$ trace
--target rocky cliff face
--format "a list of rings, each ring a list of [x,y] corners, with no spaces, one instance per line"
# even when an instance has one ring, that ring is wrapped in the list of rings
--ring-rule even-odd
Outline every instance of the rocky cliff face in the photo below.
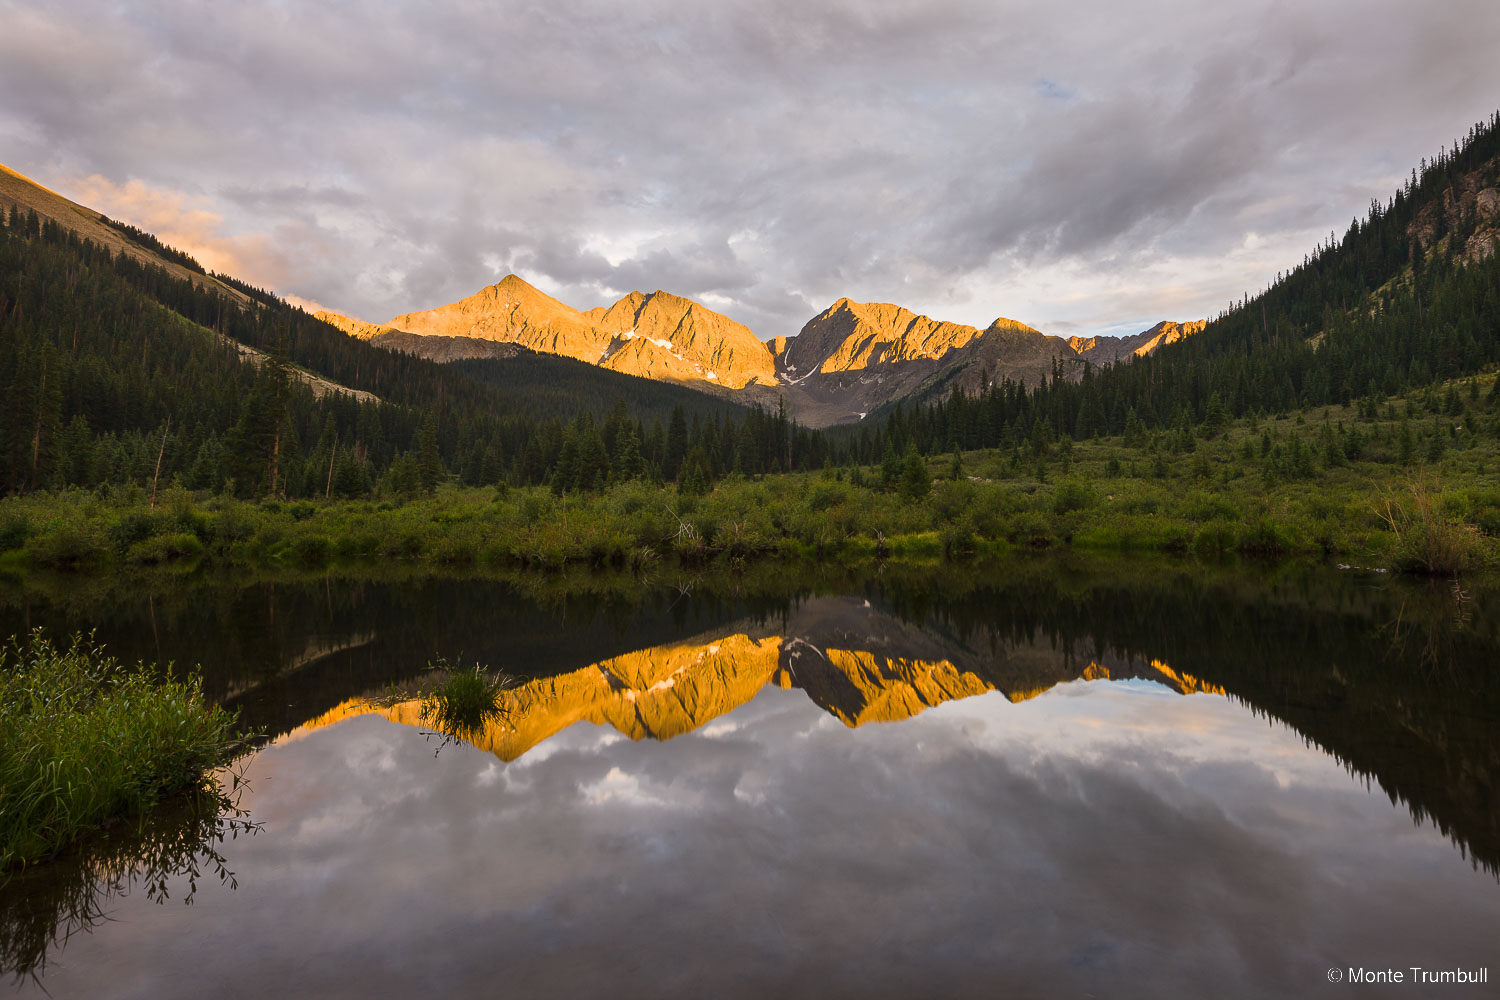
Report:
[[[937,360],[969,344],[982,334],[974,327],[934,320],[889,303],[856,303],[844,297],[809,322],[783,352],[784,370],[804,376],[815,372],[825,374],[863,370],[906,362]]]
[[[770,350],[746,327],[694,301],[659,290],[649,294],[634,291],[611,306],[597,308],[582,314],[610,333],[613,339],[600,363],[624,373],[660,377],[658,370],[682,380],[698,379],[737,389],[752,384],[775,385],[775,366]]]
[[[500,282],[457,302],[429,310],[398,315],[385,323],[385,327],[420,336],[460,337],[517,344],[530,349],[596,363],[611,341],[609,335],[576,310],[541,292],[520,278],[510,274]]]
[[[385,333],[394,332],[388,327],[355,319],[329,310],[320,310],[312,313],[315,318],[331,325],[348,335],[357,339],[372,340]]]
[[[1455,254],[1468,262],[1481,261],[1500,251],[1500,160],[1495,160],[1457,179],[1442,193],[1442,197],[1424,205],[1407,228],[1407,238],[1424,252],[1430,252],[1459,229],[1465,234],[1461,246],[1454,246]]]
[[[815,427],[857,421],[891,400],[950,392],[955,385],[970,394],[1005,379],[1034,385],[1060,364],[1067,375],[1081,374],[1084,363],[1105,364],[1144,354],[1204,329],[1206,322],[1179,323],[1165,322],[1132,337],[1064,338],[1048,336],[1018,321],[999,317],[985,329],[935,320],[891,304],[854,302],[842,298],[812,320],[790,341],[771,343],[778,374],[797,418]]]
[[[1184,323],[1163,321],[1145,331],[1131,336],[1119,337],[1068,338],[1068,343],[1078,356],[1095,364],[1105,364],[1128,359],[1133,356],[1147,356],[1163,345],[1177,342],[1206,328],[1206,319]]]

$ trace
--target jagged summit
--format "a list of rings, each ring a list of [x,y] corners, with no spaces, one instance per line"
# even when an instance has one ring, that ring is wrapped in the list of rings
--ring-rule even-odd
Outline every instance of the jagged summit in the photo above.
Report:
[[[959,387],[971,393],[1004,378],[1035,385],[1061,362],[1068,373],[1081,372],[1085,360],[1100,365],[1144,353],[1203,328],[1204,323],[1179,324],[1167,322],[1128,338],[1062,338],[1049,336],[1020,321],[999,316],[985,328],[938,320],[891,303],[860,303],[843,296],[807,323],[797,337],[787,341],[770,343],[779,378],[798,418],[816,426],[857,421],[891,401]]]
[[[1149,355],[1163,345],[1173,343],[1205,329],[1207,325],[1206,319],[1184,323],[1163,321],[1140,333],[1124,337],[1093,337],[1089,338],[1073,337],[1068,339],[1069,344],[1079,356],[1095,363],[1109,363],[1135,356]]]
[[[785,351],[784,366],[804,376],[814,371],[826,373],[866,369],[884,363],[936,359],[967,344],[981,333],[974,327],[934,320],[891,303],[858,303],[846,298],[841,298],[806,325]]]
[[[734,389],[751,384],[772,385],[776,383],[775,362],[769,350],[747,327],[688,298],[659,290],[649,293],[631,292],[611,306],[584,313],[623,342],[618,346],[633,351],[640,358],[646,357],[646,344],[659,348],[680,362],[676,367],[684,379],[703,378]]]
[[[692,300],[660,290],[648,293],[632,291],[610,306],[580,311],[546,294],[514,273],[462,300],[432,309],[401,314],[380,325],[334,316],[329,321],[355,336],[380,337],[380,343],[443,360],[461,357],[496,356],[492,348],[462,344],[464,340],[517,345],[536,351],[566,356],[628,374],[719,389],[736,390],[775,383],[775,364],[770,352],[748,328]]]
[[[531,349],[589,361],[596,360],[608,344],[608,337],[578,311],[542,292],[519,277],[512,274],[466,298],[434,309],[400,314],[387,321],[385,327],[421,336],[461,337],[518,344]]]

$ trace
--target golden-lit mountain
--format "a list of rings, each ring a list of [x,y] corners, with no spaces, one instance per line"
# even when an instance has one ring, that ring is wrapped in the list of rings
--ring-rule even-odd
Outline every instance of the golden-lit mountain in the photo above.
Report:
[[[709,380],[730,388],[741,388],[752,383],[771,385],[776,383],[775,365],[769,350],[747,327],[692,300],[660,291],[647,294],[633,291],[608,308],[600,307],[583,314],[615,337],[600,364],[628,373],[661,378],[648,365],[663,364],[662,356],[670,360],[669,377]],[[657,348],[655,354],[648,353],[648,348]]]
[[[813,428],[857,421],[884,405],[903,398],[922,399],[958,387],[971,394],[1005,378],[1034,385],[1060,365],[1065,374],[1080,375],[1085,361],[1101,364],[1146,354],[1203,328],[1204,323],[1163,323],[1130,338],[1071,338],[1050,337],[1018,321],[999,317],[985,329],[934,319],[891,303],[859,303],[843,297],[807,323],[796,337],[761,340],[747,327],[690,299],[662,291],[629,293],[613,304],[579,311],[511,275],[472,296],[431,310],[403,313],[380,325],[326,312],[317,315],[345,332],[380,346],[442,361],[511,356],[515,347],[565,356],[630,375],[673,382],[749,402],[774,405],[780,397],[799,421]]]
[[[631,375],[685,384],[720,394],[775,385],[775,365],[769,350],[748,328],[690,299],[663,292],[632,292],[612,305],[581,312],[540,291],[517,276],[512,275],[461,301],[429,310],[401,314],[380,325],[328,312],[317,315],[345,332],[381,346],[443,361],[471,358],[512,356],[515,347],[568,357]],[[752,391],[748,398],[766,400],[766,395]]]
[[[384,327],[421,336],[457,337],[518,344],[533,350],[560,355],[594,363],[598,361],[610,342],[608,334],[578,311],[543,293],[515,275],[509,275],[501,281],[457,302],[432,309],[398,315],[385,323]]]
[[[328,323],[355,339],[372,340],[385,334],[396,332],[392,328],[359,320],[328,310],[319,310],[312,313],[314,317]]]
[[[924,360],[935,361],[973,341],[981,332],[974,327],[934,320],[889,303],[856,303],[844,297],[807,323],[797,337],[788,342],[779,360],[783,369],[796,379],[815,372],[825,374],[866,370],[879,365]]]
[[[1118,337],[1069,338],[1068,343],[1079,356],[1096,364],[1111,363],[1134,356],[1146,356],[1155,352],[1159,347],[1176,342],[1205,329],[1207,325],[1206,319],[1184,323],[1163,321],[1147,330],[1132,336]]]
[[[562,675],[534,679],[502,692],[499,717],[471,742],[509,761],[577,722],[609,726],[632,740],[666,740],[692,731],[748,702],[768,684],[803,690],[816,704],[852,728],[872,723],[900,721],[947,702],[997,690],[1013,702],[1026,701],[1065,681],[1148,677],[1183,693],[1224,693],[1160,662],[1072,661],[1049,648],[984,643],[981,648],[910,625],[852,598],[825,598],[807,602],[787,624],[786,636],[756,627],[633,651]],[[383,705],[355,698],[304,724],[304,732],[357,715],[377,714],[402,724],[421,725],[418,699]]]

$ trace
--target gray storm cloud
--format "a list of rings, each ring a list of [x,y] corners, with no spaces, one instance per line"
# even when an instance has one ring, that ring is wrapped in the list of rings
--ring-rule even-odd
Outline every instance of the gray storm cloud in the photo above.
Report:
[[[1003,313],[1055,332],[1101,331],[1208,314],[1292,264],[1318,239],[1391,192],[1414,164],[1491,112],[1500,86],[1500,8],[1486,0],[1429,4],[1340,0],[1317,4],[1079,3],[1005,9],[989,2],[525,4],[44,3],[0,1],[0,161],[76,197],[213,253],[247,279],[372,320],[457,299],[513,270],[581,308],[656,287],[707,300],[764,336],[789,334],[835,297],[888,300],[978,326]],[[130,218],[143,192],[196,215]]]

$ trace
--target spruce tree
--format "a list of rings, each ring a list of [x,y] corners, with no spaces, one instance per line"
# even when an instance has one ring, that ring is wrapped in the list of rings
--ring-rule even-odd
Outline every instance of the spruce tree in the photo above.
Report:
[[[902,465],[901,479],[902,493],[910,499],[916,500],[926,496],[931,491],[931,479],[926,462],[917,451],[915,444],[911,444],[908,449]]]

